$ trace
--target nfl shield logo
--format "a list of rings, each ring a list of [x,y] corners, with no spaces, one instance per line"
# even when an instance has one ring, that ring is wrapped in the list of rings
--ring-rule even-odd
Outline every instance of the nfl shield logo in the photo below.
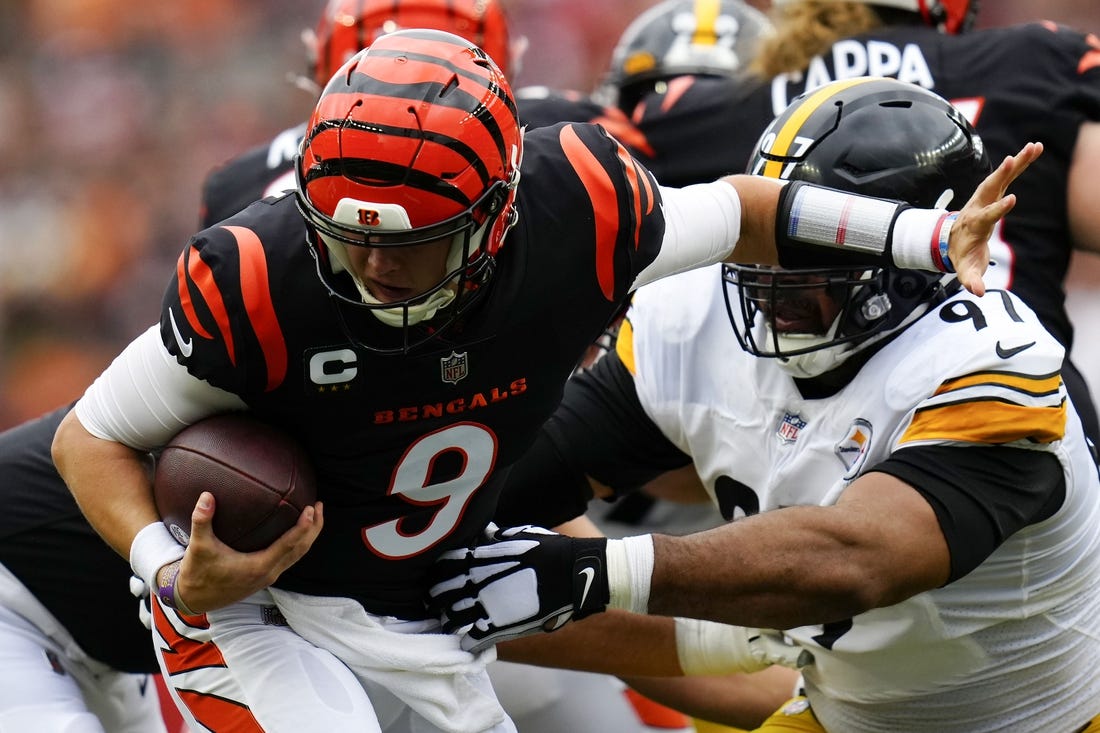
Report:
[[[792,443],[796,441],[800,432],[808,423],[801,419],[799,415],[787,412],[780,423],[777,432],[777,437],[784,443]]]
[[[447,383],[456,384],[468,374],[467,352],[459,354],[452,351],[450,356],[441,358],[441,373],[442,381]]]

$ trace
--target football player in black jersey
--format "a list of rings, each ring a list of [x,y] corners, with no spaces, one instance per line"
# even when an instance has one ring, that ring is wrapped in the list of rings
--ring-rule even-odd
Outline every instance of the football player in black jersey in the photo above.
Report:
[[[652,149],[651,169],[664,185],[680,186],[745,169],[754,137],[796,96],[830,81],[866,75],[892,76],[937,92],[964,112],[982,136],[993,160],[1017,149],[1023,140],[1042,140],[1048,149],[1034,174],[1020,184],[1021,205],[997,229],[991,245],[994,264],[986,282],[1021,295],[1069,352],[1073,344],[1073,330],[1065,306],[1064,281],[1073,249],[1100,253],[1100,216],[1093,192],[1093,173],[1100,165],[1100,41],[1095,35],[1044,22],[1007,27],[971,30],[978,8],[977,0],[774,0],[772,17],[777,33],[762,43],[750,69],[760,81],[755,86],[715,79],[701,80],[674,100],[656,92],[645,99],[644,113],[634,120]],[[1078,370],[1068,359],[1062,374],[1094,443],[1099,431],[1093,398]]]
[[[297,192],[263,200],[193,237],[184,249],[163,302],[160,323],[133,341],[67,414],[54,439],[54,460],[88,519],[154,591],[153,623],[167,646],[159,658],[197,721],[214,729],[289,731],[374,730],[398,727],[475,731],[514,731],[483,670],[492,655],[466,653],[425,606],[426,575],[438,553],[474,542],[492,516],[505,469],[529,447],[578,360],[631,290],[666,275],[719,261],[892,263],[935,271],[955,271],[967,285],[982,293],[989,234],[1016,200],[1004,190],[1043,150],[1032,144],[1005,160],[957,215],[853,195],[800,182],[782,186],[755,176],[735,176],[681,190],[664,188],[598,125],[564,124],[523,133],[508,82],[486,52],[447,32],[417,29],[387,33],[342,66],[320,95],[296,164]],[[244,408],[288,431],[305,444],[319,472],[319,502],[303,511],[297,525],[264,551],[239,554],[219,542],[209,527],[216,508],[208,493],[196,504],[190,545],[180,548],[159,519],[141,457],[205,415]]]
[[[81,513],[50,458],[49,446],[68,405],[58,410],[0,433],[0,495],[6,510],[0,514],[0,678],[0,731],[67,731],[137,733],[165,731],[152,675],[159,671],[148,631],[135,612],[137,600],[127,591],[131,570],[125,562],[101,540]]]

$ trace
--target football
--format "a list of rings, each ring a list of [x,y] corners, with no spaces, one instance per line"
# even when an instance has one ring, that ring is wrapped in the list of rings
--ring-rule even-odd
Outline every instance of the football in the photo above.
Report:
[[[191,514],[202,491],[210,491],[216,499],[213,530],[219,540],[239,551],[249,552],[265,548],[295,524],[302,510],[316,500],[316,482],[313,467],[302,446],[290,436],[268,424],[242,413],[227,413],[204,419],[185,428],[165,446],[156,461],[154,491],[158,511],[168,529],[181,544],[188,545],[191,528]]]

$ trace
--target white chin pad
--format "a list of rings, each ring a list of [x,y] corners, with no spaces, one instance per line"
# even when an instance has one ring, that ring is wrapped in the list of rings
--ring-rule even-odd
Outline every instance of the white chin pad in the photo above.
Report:
[[[407,212],[404,207],[397,204],[387,203],[377,203],[362,201],[350,198],[343,198],[338,203],[333,214],[333,220],[341,224],[357,227],[367,230],[390,231],[405,231],[413,229]]]

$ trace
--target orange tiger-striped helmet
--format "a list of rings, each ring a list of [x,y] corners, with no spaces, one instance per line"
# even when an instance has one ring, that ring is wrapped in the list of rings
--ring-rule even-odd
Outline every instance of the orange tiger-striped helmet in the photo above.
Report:
[[[313,232],[311,241],[320,276],[332,295],[344,304],[368,309],[384,324],[404,328],[404,341],[393,349],[361,344],[375,351],[406,351],[417,343],[409,329],[424,321],[434,335],[452,323],[483,290],[493,271],[505,235],[516,219],[515,200],[522,149],[522,133],[512,92],[499,67],[483,50],[457,35],[437,30],[411,29],[384,35],[338,70],[322,92],[308,125],[297,162],[298,205]],[[361,282],[351,296],[341,284],[342,271],[353,272],[347,257],[347,246],[405,247],[448,239],[451,243],[444,276],[433,288],[403,300],[379,302]]]
[[[352,55],[367,47],[384,34],[402,29],[427,28],[446,31],[465,38],[486,51],[506,74],[510,74],[511,48],[507,17],[498,0],[329,0],[314,32],[310,57],[313,78],[319,90],[324,87],[336,69],[343,65]]]

